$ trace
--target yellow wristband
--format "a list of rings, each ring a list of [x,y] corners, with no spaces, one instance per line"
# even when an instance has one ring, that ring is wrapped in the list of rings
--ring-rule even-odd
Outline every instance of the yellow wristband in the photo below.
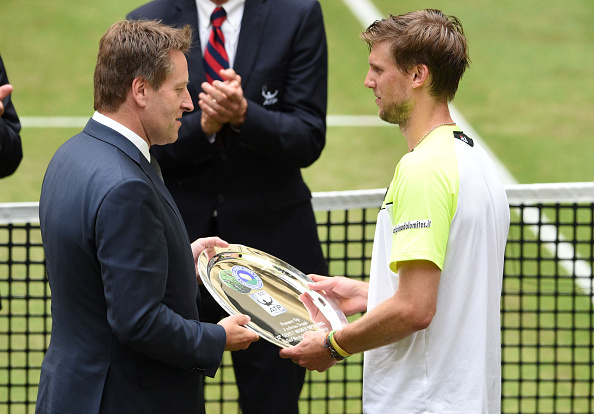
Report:
[[[352,355],[340,347],[336,341],[334,337],[334,335],[336,331],[334,329],[329,335],[329,340],[332,346],[341,357],[347,357]]]

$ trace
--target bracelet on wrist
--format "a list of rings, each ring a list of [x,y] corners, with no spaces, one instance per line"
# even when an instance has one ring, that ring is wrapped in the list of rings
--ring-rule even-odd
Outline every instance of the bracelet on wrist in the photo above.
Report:
[[[347,352],[341,347],[338,344],[334,338],[335,330],[328,333],[325,337],[324,342],[324,346],[328,351],[331,357],[336,360],[340,361],[349,356],[351,356],[351,354]]]
[[[325,336],[324,342],[324,346],[327,350],[332,358],[338,361],[340,361],[344,359],[344,358],[339,355],[338,353],[332,346],[329,339],[330,333]]]
[[[335,330],[329,333],[329,341],[331,345],[338,354],[343,358],[345,358],[352,355],[346,351],[339,345],[334,337],[334,336],[336,332]]]

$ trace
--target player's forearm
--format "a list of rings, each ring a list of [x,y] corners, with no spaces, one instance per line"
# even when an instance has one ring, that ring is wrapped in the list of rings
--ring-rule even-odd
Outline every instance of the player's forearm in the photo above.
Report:
[[[419,312],[415,307],[404,301],[400,301],[396,296],[388,299],[380,304],[361,318],[336,333],[335,338],[339,345],[346,351],[352,354],[362,352],[399,341],[415,332],[427,327],[430,319],[426,318],[423,312]]]

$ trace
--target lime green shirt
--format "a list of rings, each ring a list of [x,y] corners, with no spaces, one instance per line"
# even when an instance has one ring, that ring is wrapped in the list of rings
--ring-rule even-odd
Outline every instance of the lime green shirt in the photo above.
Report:
[[[441,127],[427,138],[433,142],[425,147],[428,142],[421,142],[418,148],[404,156],[399,163],[385,198],[383,208],[389,208],[393,229],[392,253],[390,259],[390,269],[397,273],[399,261],[416,260],[427,260],[436,264],[439,268],[443,269],[450,225],[457,208],[459,186],[458,167],[453,148],[454,144],[453,139],[443,138],[443,134],[450,136],[457,127]],[[444,157],[449,152],[452,156]]]

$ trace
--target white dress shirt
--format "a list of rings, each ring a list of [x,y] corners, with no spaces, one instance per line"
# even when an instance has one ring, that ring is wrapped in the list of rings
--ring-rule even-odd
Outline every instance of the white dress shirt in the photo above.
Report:
[[[112,129],[121,134],[134,144],[141,152],[150,163],[150,158],[149,145],[145,140],[128,128],[116,121],[96,111],[95,111],[92,117],[92,119]]]

